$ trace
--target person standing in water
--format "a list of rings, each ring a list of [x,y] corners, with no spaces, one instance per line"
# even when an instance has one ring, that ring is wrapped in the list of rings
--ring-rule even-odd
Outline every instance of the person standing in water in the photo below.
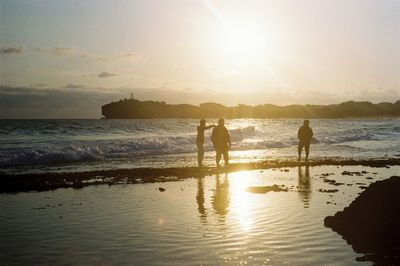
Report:
[[[215,125],[206,126],[206,121],[203,119],[200,120],[200,124],[201,125],[197,126],[197,136],[196,140],[198,152],[198,166],[200,167],[204,166],[202,164],[204,156],[204,146],[203,148],[204,140],[204,131],[213,127],[215,127]]]
[[[313,132],[311,128],[309,126],[309,120],[304,120],[303,124],[304,125],[299,128],[298,133],[299,144],[298,145],[298,159],[300,162],[301,156],[301,154],[304,146],[305,149],[306,157],[306,161],[308,161],[310,144],[311,144],[311,140],[313,136]]]
[[[223,155],[225,163],[225,166],[228,166],[229,162],[229,156],[228,151],[231,146],[231,143],[230,136],[227,129],[224,125],[224,119],[220,118],[222,119],[219,119],[218,124],[213,130],[212,135],[212,140],[216,153],[216,166],[219,167],[219,163],[221,158],[221,155]]]

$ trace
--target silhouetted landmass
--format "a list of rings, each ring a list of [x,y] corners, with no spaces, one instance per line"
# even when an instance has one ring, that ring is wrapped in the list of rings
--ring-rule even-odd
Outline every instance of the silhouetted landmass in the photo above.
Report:
[[[102,115],[108,119],[117,119],[136,118],[140,119],[163,118],[216,118],[220,117],[229,118],[336,118],[359,117],[400,117],[400,99],[394,103],[384,102],[376,104],[368,102],[361,102],[349,101],[338,104],[326,105],[296,105],[280,106],[269,104],[251,106],[242,104],[233,107],[229,107],[216,103],[203,103],[198,106],[187,104],[168,104],[162,101],[140,101],[136,99],[124,99],[117,102],[113,102],[102,106]]]
[[[400,205],[398,204],[400,200],[400,176],[392,176],[391,178],[373,183],[354,200],[349,206],[338,212],[333,216],[326,217],[324,221],[325,225],[340,234],[353,248],[358,253],[365,253],[367,256],[358,260],[370,260],[379,265],[400,265],[400,232],[399,228],[400,222]]]

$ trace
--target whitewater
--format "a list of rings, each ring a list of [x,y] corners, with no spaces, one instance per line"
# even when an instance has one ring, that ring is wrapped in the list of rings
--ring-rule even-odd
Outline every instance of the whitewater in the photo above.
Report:
[[[196,165],[196,128],[198,120],[189,119],[111,120],[104,119],[98,120],[0,120],[0,173],[5,174],[82,171],[145,167],[179,167]],[[350,159],[366,159],[400,157],[400,119],[311,119],[310,125],[315,133],[311,150],[311,160],[325,158]],[[303,124],[301,119],[227,119],[226,124],[232,138],[231,162],[249,162],[273,159],[281,159],[297,158],[297,130]],[[211,129],[205,133],[205,165],[213,166],[213,149],[210,139]],[[215,124],[217,119],[209,119],[207,124]]]

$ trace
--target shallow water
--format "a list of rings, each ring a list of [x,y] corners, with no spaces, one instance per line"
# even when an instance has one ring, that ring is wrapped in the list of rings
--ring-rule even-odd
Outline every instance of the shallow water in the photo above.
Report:
[[[309,168],[272,169],[260,171],[246,171],[217,176],[199,177],[173,182],[129,185],[95,186],[78,190],[70,189],[60,189],[55,191],[12,194],[0,194],[0,264],[35,264],[39,265],[70,264],[85,265],[89,264],[104,265],[116,264],[153,265],[243,264],[274,265],[288,264],[293,265],[367,265],[372,263],[355,261],[363,254],[356,254],[341,237],[323,225],[324,217],[344,208],[362,191],[359,186],[400,173],[400,167],[383,168],[322,166]],[[248,186],[263,186],[272,184],[285,185],[290,188],[290,192],[271,192],[264,194],[256,194],[245,191]],[[339,187],[323,182],[322,173],[335,173],[326,178],[345,183]],[[339,174],[345,170],[370,172],[360,176],[346,176]],[[317,189],[339,189],[337,193],[321,193]],[[166,188],[164,192],[159,192],[159,187]]]
[[[154,167],[193,166],[197,165],[195,140],[198,121],[191,119],[169,119],[137,120],[0,120],[0,173],[14,174],[19,173],[98,170],[139,167]],[[311,155],[313,159],[328,157],[333,158],[379,158],[399,156],[400,119],[313,119],[310,124],[314,131],[314,142],[311,147]],[[232,148],[230,155],[233,163],[282,158],[295,158],[297,154],[297,131],[303,121],[299,119],[234,119],[225,121],[232,139]],[[205,133],[205,165],[214,165],[214,153],[210,139],[211,129]],[[208,123],[216,123],[211,118]]]

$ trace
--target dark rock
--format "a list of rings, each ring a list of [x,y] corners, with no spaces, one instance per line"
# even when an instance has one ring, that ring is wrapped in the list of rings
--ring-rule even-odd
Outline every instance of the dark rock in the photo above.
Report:
[[[326,217],[324,221],[325,226],[330,228],[341,235],[351,245],[355,252],[367,254],[369,258],[376,263],[384,265],[400,265],[400,254],[399,250],[400,244],[400,232],[399,228],[400,224],[400,176],[394,176],[386,180],[376,182],[372,184],[355,199],[349,206],[338,212],[333,216]]]
[[[166,189],[162,187],[160,187],[158,188],[160,192],[164,192]]]
[[[259,186],[249,187],[245,190],[248,192],[253,193],[257,193],[261,194],[269,192],[287,192],[288,190],[288,188],[286,186],[282,185],[278,185],[274,184],[273,186]]]
[[[324,181],[322,181],[331,185],[337,186],[344,185],[344,183],[338,182],[335,181],[337,180],[329,179],[324,179]]]
[[[365,171],[360,172],[354,171],[356,172],[344,171],[340,174],[344,175],[355,176],[361,176],[363,175]]]
[[[319,189],[316,191],[323,193],[335,193],[339,191],[338,189]]]

